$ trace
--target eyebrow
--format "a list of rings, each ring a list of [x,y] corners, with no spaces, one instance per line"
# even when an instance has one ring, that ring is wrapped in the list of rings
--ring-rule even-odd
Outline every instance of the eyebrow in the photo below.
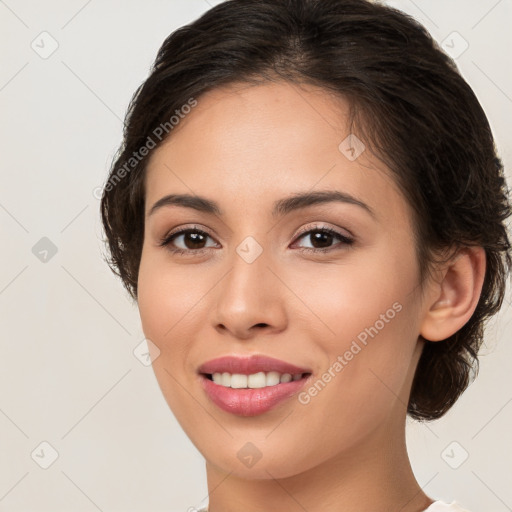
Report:
[[[375,212],[365,203],[345,192],[329,190],[311,192],[297,193],[285,198],[279,199],[274,203],[272,211],[272,217],[276,217],[283,216],[291,212],[308,207],[313,205],[334,202],[339,202],[358,206],[368,212],[372,217],[376,217]],[[200,196],[187,194],[169,194],[156,201],[148,213],[148,217],[153,214],[162,207],[173,205],[194,209],[198,211],[219,216],[223,216],[223,211],[215,201]]]

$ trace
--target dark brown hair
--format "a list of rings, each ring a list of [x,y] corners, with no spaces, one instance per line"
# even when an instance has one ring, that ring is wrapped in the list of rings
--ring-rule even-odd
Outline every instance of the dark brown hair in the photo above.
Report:
[[[236,83],[255,84],[278,80],[321,86],[325,91],[347,99],[351,107],[351,129],[386,164],[414,212],[414,230],[421,284],[442,250],[481,245],[486,252],[486,271],[482,292],[473,316],[458,332],[442,342],[426,342],[415,375],[408,406],[409,416],[422,420],[439,419],[455,402],[478,371],[477,353],[483,340],[484,322],[500,309],[511,264],[510,246],[505,221],[511,213],[507,186],[487,118],[473,91],[458,72],[455,64],[438,46],[424,27],[406,14],[386,6],[362,0],[227,0],[206,12],[194,22],[172,32],[162,44],[149,76],[133,95],[125,120],[124,140],[114,160],[101,200],[101,213],[110,255],[107,260],[113,271],[120,276],[131,297],[137,300],[137,280],[144,234],[145,166],[154,148],[172,134],[172,116],[179,122],[186,107],[210,89]]]

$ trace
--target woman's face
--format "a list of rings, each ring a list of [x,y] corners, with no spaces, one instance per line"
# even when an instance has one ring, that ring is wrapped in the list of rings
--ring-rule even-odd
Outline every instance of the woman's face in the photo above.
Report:
[[[275,83],[257,86],[234,86],[207,92],[173,130],[168,140],[154,152],[147,167],[145,234],[138,284],[138,301],[144,334],[161,351],[152,364],[163,395],[185,432],[211,465],[246,478],[286,477],[301,473],[335,457],[358,457],[403,427],[411,382],[421,348],[419,337],[423,312],[411,220],[411,210],[383,166],[345,127],[347,104],[319,89]],[[222,367],[244,374],[265,373],[247,380],[257,389],[241,389],[248,384],[240,376],[214,384],[199,372],[204,363],[223,356],[246,357],[262,354],[306,370],[300,380],[276,384],[287,368],[267,376],[273,366],[255,368]],[[207,211],[168,200],[153,208],[156,202],[168,195],[188,195],[215,203],[219,211]],[[281,202],[294,195],[338,192],[342,200]],[[185,228],[190,232],[168,237]],[[167,236],[167,246],[159,245]]]

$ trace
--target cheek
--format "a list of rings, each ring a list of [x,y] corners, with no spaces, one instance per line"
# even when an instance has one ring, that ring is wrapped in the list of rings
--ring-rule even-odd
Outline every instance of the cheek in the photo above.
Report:
[[[313,322],[321,326],[326,335],[324,339],[332,347],[336,347],[340,340],[350,340],[360,335],[364,338],[365,329],[376,325],[378,331],[383,333],[392,330],[407,316],[401,309],[415,297],[414,290],[417,277],[413,249],[408,247],[401,251],[392,252],[388,246],[376,246],[351,256],[337,265],[332,264],[318,265],[314,272],[298,269],[297,275],[303,276],[298,280],[296,274],[294,290],[310,309]]]
[[[409,248],[401,253],[381,249],[367,252],[356,262],[342,266],[334,274],[332,267],[321,269],[316,273],[314,281],[308,277],[301,292],[312,311],[317,312],[321,322],[316,321],[325,335],[316,339],[328,363],[320,371],[329,371],[336,376],[330,380],[336,384],[327,384],[333,394],[332,399],[325,402],[343,404],[356,414],[365,415],[368,410],[384,410],[390,407],[402,390],[410,371],[418,332],[418,309],[414,289],[417,277],[413,250]],[[325,380],[329,380],[329,375],[325,375]]]
[[[170,264],[165,254],[151,254],[143,252],[138,279],[138,304],[141,320],[145,335],[151,339],[153,337],[160,349],[164,351],[171,347],[176,348],[187,339],[179,334],[189,325],[193,325],[197,310],[197,305],[208,289],[208,280],[206,276],[192,279],[186,267],[180,267]],[[197,272],[197,266],[193,272]]]
[[[166,333],[172,326],[172,315],[170,315],[173,308],[173,295],[169,290],[170,283],[166,274],[152,257],[147,256],[143,253],[139,270],[138,283],[138,307],[145,336],[153,341],[161,350],[165,349],[162,343]]]
[[[394,307],[381,309],[379,304],[360,304],[360,311],[352,303],[349,310],[331,316],[337,335],[324,337],[323,350],[328,361],[316,378],[300,397],[300,409],[307,421],[306,430],[321,432],[328,445],[342,451],[357,443],[386,422],[390,416],[396,414],[400,417],[405,414],[408,399],[409,379],[415,346],[414,321],[410,305],[401,302]],[[379,318],[380,311],[384,312],[387,323]]]
[[[189,274],[182,268],[178,269],[170,265],[166,255],[143,253],[138,278],[138,306],[144,335],[156,345],[161,353],[151,364],[161,390],[166,401],[185,431],[189,431],[192,427],[191,413],[198,413],[190,405],[190,397],[186,390],[189,388],[192,375],[184,365],[187,360],[190,347],[189,341],[200,323],[197,317],[197,306],[201,296],[204,296],[206,283],[201,284],[201,280],[191,280]]]

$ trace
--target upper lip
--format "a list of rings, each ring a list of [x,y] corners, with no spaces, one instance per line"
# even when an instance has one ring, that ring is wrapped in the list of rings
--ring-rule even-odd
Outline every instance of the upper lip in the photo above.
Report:
[[[306,373],[310,373],[310,370],[273,358],[262,355],[253,355],[248,357],[232,356],[226,356],[217,358],[203,363],[198,369],[198,373],[208,374],[228,372],[226,373],[248,375],[260,372],[266,372],[275,371],[282,374],[287,373],[294,375]]]

